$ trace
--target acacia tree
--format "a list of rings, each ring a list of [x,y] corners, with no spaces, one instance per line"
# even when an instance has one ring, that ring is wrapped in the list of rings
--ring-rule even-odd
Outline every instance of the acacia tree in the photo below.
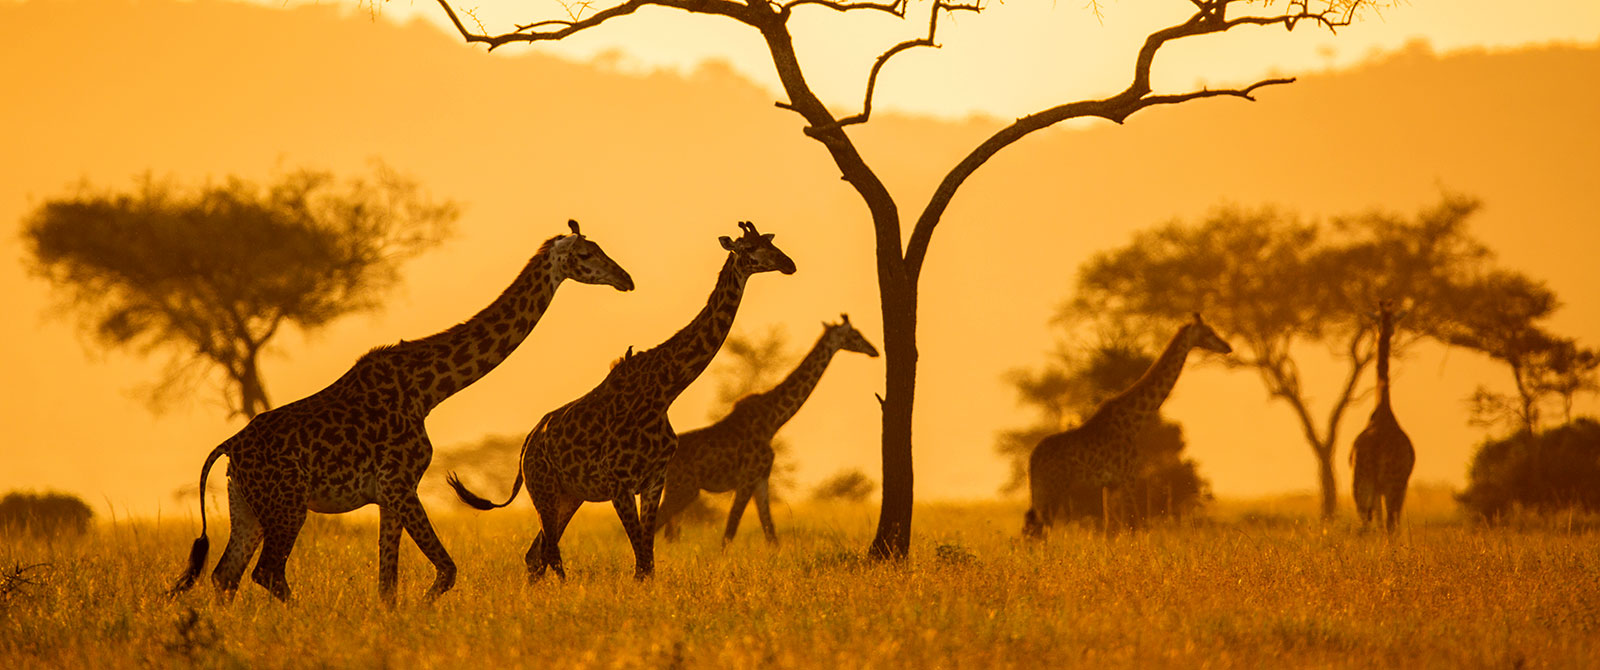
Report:
[[[886,381],[881,403],[883,490],[878,528],[868,551],[873,558],[904,558],[909,552],[913,500],[912,425],[917,359],[918,283],[933,232],[960,187],[995,154],[1029,135],[1072,118],[1100,118],[1120,123],[1143,109],[1212,97],[1252,98],[1261,87],[1292,82],[1292,78],[1266,78],[1242,87],[1158,93],[1152,88],[1151,71],[1158,51],[1174,41],[1249,27],[1280,27],[1291,30],[1305,24],[1333,30],[1349,24],[1360,9],[1374,0],[1287,0],[1283,3],[1239,0],[1188,0],[1195,12],[1185,21],[1150,33],[1134,55],[1130,83],[1113,96],[1058,104],[1019,118],[985,138],[948,171],[929,198],[913,216],[909,235],[905,235],[900,204],[859,152],[848,128],[870,121],[875,85],[891,59],[915,48],[937,46],[939,17],[957,12],[982,13],[982,0],[936,0],[915,6],[920,15],[914,17],[910,0],[629,0],[582,14],[592,3],[575,4],[578,13],[532,21],[498,33],[470,31],[447,0],[437,0],[464,40],[494,48],[507,44],[559,40],[594,29],[646,7],[663,7],[730,20],[755,30],[765,42],[786,100],[775,103],[803,118],[802,134],[821,144],[838,167],[844,180],[861,196],[873,225],[886,363]],[[803,11],[829,11],[848,16],[864,13],[893,16],[911,23],[920,35],[886,48],[869,66],[860,110],[843,114],[820,101],[800,64],[790,29],[791,18]]]
[[[1331,519],[1338,507],[1333,458],[1344,413],[1364,392],[1359,383],[1376,355],[1371,312],[1382,298],[1408,304],[1407,327],[1397,332],[1392,348],[1398,358],[1424,334],[1439,337],[1454,320],[1465,278],[1478,276],[1490,253],[1467,232],[1466,223],[1479,204],[1471,199],[1448,195],[1410,221],[1381,211],[1322,223],[1304,221],[1271,207],[1253,211],[1221,209],[1197,226],[1175,222],[1138,234],[1128,246],[1096,255],[1080,268],[1077,293],[1064,308],[1064,317],[1099,323],[1176,323],[1196,310],[1204,311],[1208,322],[1236,347],[1235,356],[1217,358],[1218,364],[1257,371],[1269,395],[1289,405],[1317,464],[1323,516]],[[1345,368],[1320,419],[1295,358],[1319,346],[1329,349]],[[1469,325],[1458,343],[1470,347],[1464,338],[1479,329]]]
[[[375,308],[379,297],[398,281],[398,264],[441,241],[459,212],[453,202],[434,203],[415,182],[378,162],[373,176],[338,180],[329,172],[302,169],[283,174],[265,188],[237,177],[189,190],[145,176],[132,193],[117,193],[81,186],[77,192],[43,202],[25,221],[23,236],[32,271],[52,283],[98,345],[108,349],[129,349],[145,355],[164,348],[172,356],[150,396],[155,409],[209,371],[221,371],[222,395],[230,414],[249,418],[272,407],[260,370],[260,355],[285,324],[309,333],[348,313]]]

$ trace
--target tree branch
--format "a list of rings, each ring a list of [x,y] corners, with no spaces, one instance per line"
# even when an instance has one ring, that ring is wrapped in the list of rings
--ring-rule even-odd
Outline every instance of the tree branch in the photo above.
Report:
[[[1032,133],[1070,119],[1097,117],[1120,123],[1134,113],[1152,106],[1175,104],[1207,97],[1236,97],[1253,101],[1254,90],[1266,86],[1291,83],[1294,78],[1274,78],[1261,80],[1244,88],[1232,89],[1205,89],[1182,94],[1150,95],[1150,71],[1157,52],[1167,43],[1178,39],[1221,32],[1243,25],[1282,25],[1291,30],[1299,21],[1309,20],[1332,29],[1350,24],[1355,11],[1365,2],[1354,0],[1342,13],[1334,10],[1331,2],[1325,12],[1310,12],[1306,0],[1293,0],[1288,12],[1279,16],[1226,19],[1226,8],[1237,0],[1190,0],[1199,10],[1185,22],[1150,34],[1137,54],[1133,78],[1127,89],[1110,98],[1059,105],[1022,118],[997,132],[977,147],[942,180],[914,226],[905,251],[908,276],[914,281],[919,277],[933,229],[941,219],[955,193],[974,172],[1002,149]]]
[[[937,27],[937,18],[941,10],[949,12],[962,11],[981,12],[982,8],[978,2],[967,4],[947,2],[943,0],[935,0],[930,13],[928,32],[926,37],[905,41],[895,45],[878,56],[869,72],[861,113],[839,120],[837,126],[843,126],[864,123],[869,120],[876,83],[881,70],[893,56],[919,46],[938,48],[935,38]],[[903,17],[903,5],[899,15]]]
[[[632,0],[599,11],[587,18],[553,19],[517,26],[513,32],[492,35],[472,32],[465,27],[447,0],[437,0],[465,41],[487,44],[491,50],[508,43],[519,42],[556,41],[581,31],[596,27],[612,19],[631,14],[647,6],[669,7],[691,12],[726,16],[754,26],[757,19],[756,10],[748,5],[727,0]]]

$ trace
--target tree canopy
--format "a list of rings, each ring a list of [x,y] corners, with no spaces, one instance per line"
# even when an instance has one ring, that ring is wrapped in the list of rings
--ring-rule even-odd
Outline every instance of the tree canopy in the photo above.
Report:
[[[1270,396],[1289,405],[1317,462],[1324,516],[1334,514],[1336,498],[1332,461],[1345,411],[1365,392],[1361,377],[1376,355],[1371,314],[1380,300],[1393,300],[1409,309],[1392,345],[1396,358],[1421,337],[1475,349],[1502,360],[1508,355],[1494,352],[1526,351],[1525,335],[1541,331],[1535,322],[1553,310],[1553,297],[1535,281],[1491,266],[1493,255],[1471,235],[1467,224],[1480,203],[1464,196],[1445,194],[1438,203],[1409,218],[1379,211],[1312,222],[1277,208],[1221,208],[1197,224],[1173,222],[1138,234],[1128,246],[1100,253],[1080,268],[1077,292],[1063,309],[1063,319],[1079,324],[1171,324],[1198,310],[1238,349],[1233,357],[1216,359],[1223,366],[1255,370]],[[1323,408],[1313,408],[1312,391],[1305,387],[1297,360],[1315,349],[1330,350],[1346,369],[1337,386],[1320,394],[1329,399]]]
[[[211,372],[222,372],[222,397],[230,413],[250,417],[272,407],[259,370],[259,357],[270,340],[289,324],[309,333],[346,314],[376,308],[380,297],[397,283],[399,264],[442,241],[459,213],[455,203],[434,201],[412,180],[378,162],[372,176],[339,179],[329,172],[303,169],[282,173],[264,187],[237,176],[189,188],[145,174],[129,193],[80,185],[72,193],[47,200],[26,218],[23,234],[30,269],[55,286],[66,310],[75,313],[96,345],[146,355],[162,349],[170,354],[166,372],[149,394],[154,408]]]

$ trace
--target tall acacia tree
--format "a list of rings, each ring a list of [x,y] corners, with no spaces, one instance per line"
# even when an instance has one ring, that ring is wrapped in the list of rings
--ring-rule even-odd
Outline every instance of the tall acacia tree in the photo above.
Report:
[[[373,176],[340,180],[328,172],[302,169],[282,174],[265,187],[234,176],[220,183],[187,189],[146,176],[132,192],[118,193],[81,187],[76,192],[46,201],[25,220],[23,235],[32,271],[51,282],[99,346],[148,354],[161,348],[172,354],[165,372],[150,394],[153,408],[211,372],[222,373],[222,396],[230,414],[249,418],[272,407],[260,370],[260,355],[285,324],[309,333],[346,314],[376,308],[380,296],[398,281],[398,264],[440,242],[459,213],[455,203],[434,201],[412,180],[377,162]]]
[[[731,20],[757,31],[767,46],[785,97],[777,106],[800,115],[804,134],[822,145],[866,205],[875,234],[876,264],[886,359],[886,383],[882,403],[883,496],[878,528],[868,553],[875,558],[904,558],[909,552],[913,499],[912,424],[917,358],[918,283],[932,234],[958,190],[977,170],[1000,151],[1030,134],[1071,119],[1100,117],[1120,124],[1139,110],[1205,98],[1229,97],[1253,100],[1253,93],[1264,86],[1291,83],[1293,78],[1265,78],[1244,87],[1158,93],[1152,88],[1151,69],[1158,51],[1174,41],[1249,27],[1280,27],[1291,30],[1303,24],[1334,30],[1350,23],[1371,0],[1288,0],[1284,2],[1233,0],[1187,0],[1195,12],[1186,20],[1151,33],[1136,52],[1129,85],[1116,95],[1055,105],[1017,119],[983,140],[950,169],[914,219],[909,236],[904,233],[900,205],[860,153],[847,129],[870,120],[875,86],[885,67],[894,57],[916,48],[937,46],[939,17],[957,12],[982,13],[983,1],[939,0],[917,4],[914,17],[910,0],[628,0],[583,14],[596,5],[587,2],[570,6],[567,17],[536,19],[501,33],[474,32],[465,27],[448,0],[437,0],[466,41],[490,46],[560,40],[591,30],[647,7],[664,7]],[[890,15],[915,24],[919,36],[888,47],[870,64],[860,110],[843,115],[818,99],[795,50],[790,22],[797,11],[829,11],[844,15]]]

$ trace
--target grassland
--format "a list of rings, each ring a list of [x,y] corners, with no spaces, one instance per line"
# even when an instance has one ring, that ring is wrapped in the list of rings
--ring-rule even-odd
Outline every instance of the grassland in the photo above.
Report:
[[[644,584],[633,582],[631,553],[609,508],[592,504],[581,511],[562,544],[570,579],[526,586],[521,558],[532,535],[532,512],[524,507],[482,515],[439,511],[435,522],[461,568],[457,588],[431,607],[417,601],[433,574],[412,544],[402,554],[402,604],[392,612],[376,606],[376,524],[319,517],[306,528],[288,568],[297,601],[285,608],[252,583],[229,605],[216,602],[207,583],[176,600],[162,594],[178,572],[194,528],[189,522],[105,523],[84,538],[53,541],[11,540],[0,546],[0,569],[44,563],[0,592],[0,667],[547,667],[570,668],[661,667],[989,668],[994,667],[1595,667],[1600,661],[1600,533],[1589,520],[1553,519],[1494,529],[1418,512],[1396,538],[1356,533],[1350,522],[1313,522],[1292,500],[1273,505],[1219,505],[1206,517],[1105,540],[1086,529],[1063,528],[1042,544],[1019,542],[1020,504],[923,505],[910,562],[883,566],[858,557],[873,528],[874,507],[806,505],[781,508],[781,546],[766,547],[751,515],[742,538],[721,552],[718,527],[690,527],[676,544],[658,543],[658,576]]]

